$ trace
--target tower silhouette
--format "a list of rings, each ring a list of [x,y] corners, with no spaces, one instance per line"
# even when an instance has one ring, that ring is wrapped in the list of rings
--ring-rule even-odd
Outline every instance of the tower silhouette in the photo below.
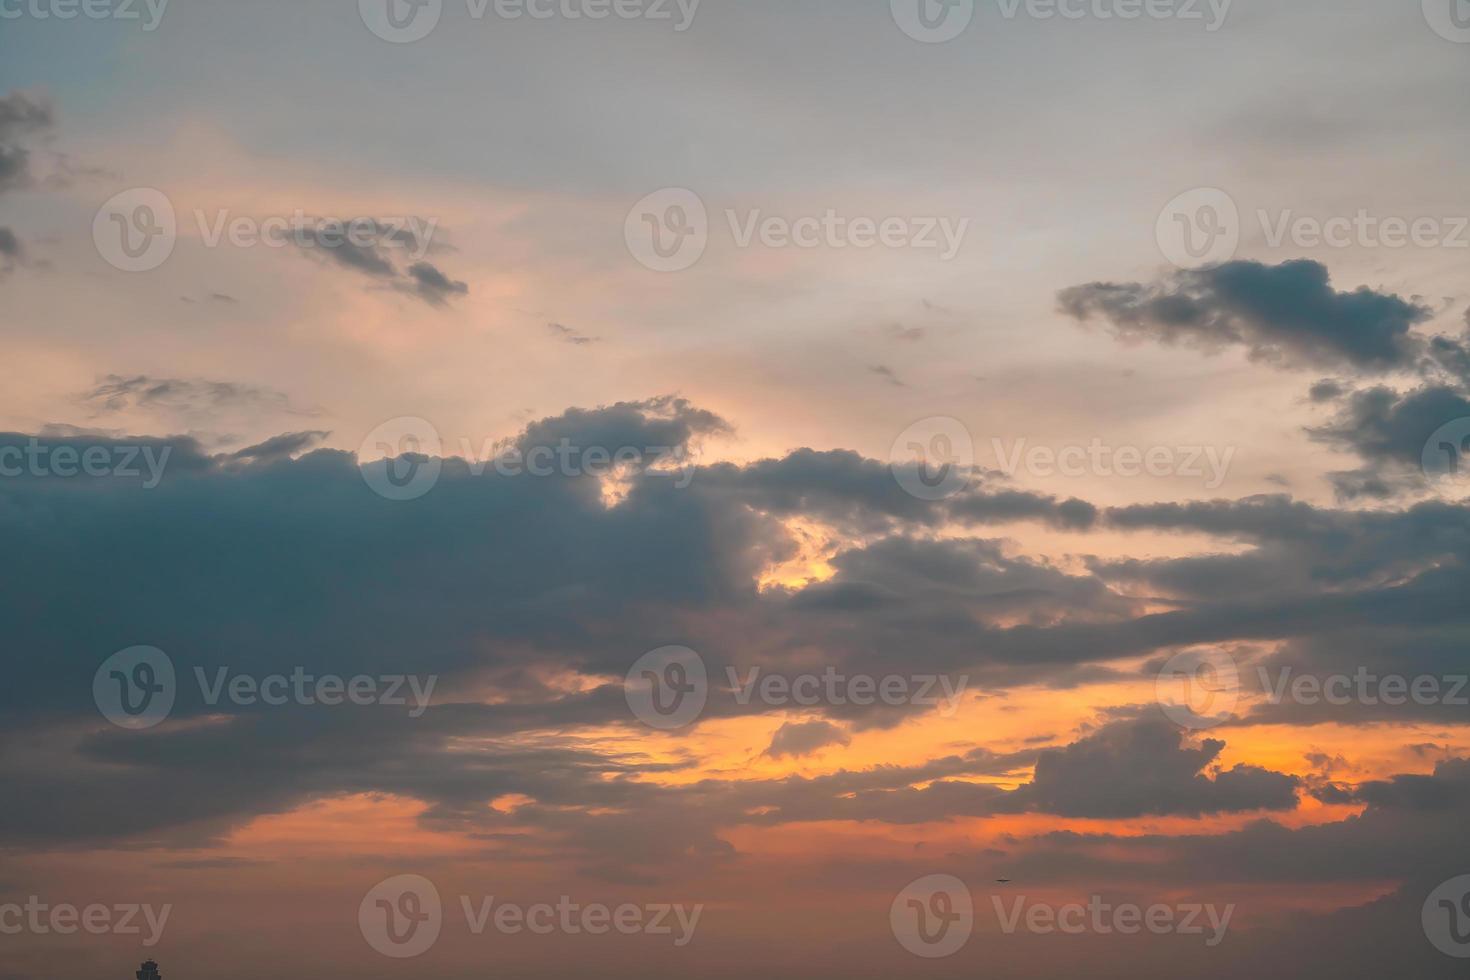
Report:
[[[142,964],[141,968],[135,974],[137,980],[161,980],[157,962],[151,960]]]

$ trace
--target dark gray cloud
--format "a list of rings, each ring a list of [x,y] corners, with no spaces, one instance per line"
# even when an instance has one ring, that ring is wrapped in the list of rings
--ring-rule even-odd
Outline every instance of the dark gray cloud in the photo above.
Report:
[[[55,118],[50,103],[41,97],[19,90],[12,90],[0,99],[0,194],[32,184],[30,140],[55,126]],[[0,225],[0,279],[25,263],[25,250],[14,229]]]
[[[1097,283],[1069,288],[1058,294],[1062,311],[1082,322],[1099,317],[1109,323],[1121,339],[1190,344],[1208,349],[1244,346],[1253,358],[1290,367],[1348,367],[1368,373],[1416,369],[1424,352],[1424,341],[1410,331],[1430,318],[1433,311],[1419,303],[1363,287],[1347,293],[1333,289],[1327,267],[1308,259],[1272,266],[1241,260],[1205,270],[1178,272],[1157,283]]]
[[[366,245],[351,241],[340,235],[324,236],[318,229],[308,226],[299,230],[302,246],[310,254],[321,254],[338,264],[376,278],[395,279],[399,276],[398,270],[386,256],[380,243]]]
[[[390,792],[426,801],[428,824],[492,835],[510,822],[485,804],[509,792],[533,798],[515,817],[538,825],[604,875],[646,873],[686,854],[729,860],[719,829],[747,811],[758,821],[857,819],[914,823],[1019,810],[1079,814],[1228,812],[1289,807],[1296,785],[1289,777],[1248,767],[1217,770],[1218,742],[1192,745],[1140,715],[1043,755],[1034,781],[1011,793],[972,778],[1015,773],[1040,757],[971,751],[924,765],[806,780],[662,787],[634,777],[678,765],[567,740],[579,726],[634,726],[617,680],[645,651],[674,642],[695,646],[721,681],[727,666],[786,670],[815,651],[846,672],[965,675],[990,694],[1016,682],[1066,686],[1129,659],[1192,644],[1322,639],[1293,655],[1342,667],[1361,651],[1332,641],[1367,624],[1408,652],[1466,628],[1470,512],[1444,503],[1395,512],[1335,512],[1276,498],[1093,511],[1098,527],[1206,532],[1235,540],[1230,554],[1129,563],[1099,562],[1080,574],[1014,555],[998,541],[932,536],[953,521],[952,502],[915,502],[880,464],[853,454],[798,451],[782,459],[698,467],[684,489],[654,469],[634,468],[625,496],[610,505],[596,475],[508,478],[450,458],[430,495],[404,504],[374,496],[351,455],[311,448],[319,434],[296,432],[235,454],[211,456],[187,438],[147,443],[173,451],[164,480],[153,490],[121,478],[0,480],[0,528],[10,553],[0,598],[9,628],[0,727],[11,746],[5,784],[32,803],[0,814],[0,840],[64,844],[111,837],[179,846],[215,838],[243,820],[327,793]],[[281,710],[210,705],[185,683],[172,721],[147,734],[111,730],[91,703],[91,676],[108,654],[142,642],[167,650],[184,679],[202,671],[439,675],[435,705],[420,719],[377,708]],[[517,445],[690,447],[731,430],[725,420],[674,397],[564,413],[529,425]],[[833,578],[804,588],[759,590],[762,571],[797,554],[787,517],[866,531],[832,556]],[[810,721],[850,730],[893,725],[912,709],[832,707]],[[1147,609],[1111,584],[1126,578],[1176,602],[1172,610]],[[574,694],[547,684],[545,672],[566,668],[604,681]],[[773,711],[712,691],[707,718]],[[82,447],[100,440],[77,434],[49,441]],[[966,505],[988,499],[983,480]]]
[[[1379,386],[1353,393],[1329,423],[1308,430],[1313,438],[1356,453],[1366,463],[1362,469],[1333,475],[1342,498],[1370,497],[1384,499],[1404,491],[1422,488],[1426,483],[1423,462],[1432,436],[1450,423],[1466,419],[1465,434],[1470,436],[1470,400],[1462,390],[1444,386],[1427,386],[1405,393]],[[1467,446],[1454,446],[1455,454],[1467,453]]]
[[[413,295],[434,306],[443,306],[454,297],[469,293],[468,284],[450,278],[427,260],[414,261],[402,269],[395,260],[397,251],[418,252],[433,251],[426,242],[421,242],[414,230],[374,219],[369,229],[360,218],[354,225],[362,225],[355,242],[351,236],[308,225],[293,233],[299,235],[298,244],[308,256],[322,255],[329,262],[365,275],[397,291]]]
[[[41,98],[20,90],[13,90],[0,98],[0,192],[26,186],[33,179],[29,169],[30,151],[26,144],[31,137],[53,127],[55,120],[50,103]]]
[[[894,387],[907,387],[907,385],[901,380],[893,369],[884,365],[877,365],[870,367],[870,372],[882,378]]]
[[[851,740],[846,731],[839,726],[823,720],[815,720],[807,722],[785,722],[773,736],[765,754],[775,758],[786,756],[805,756],[831,745],[849,745]]]
[[[1146,717],[1138,720],[1117,722],[1066,748],[1041,751],[1032,783],[1017,790],[1006,806],[1076,817],[1121,818],[1151,815],[1191,815],[1258,810],[1289,810],[1297,807],[1298,778],[1244,764],[1205,775],[1226,745],[1219,739],[1205,739],[1197,746],[1186,745],[1181,729],[1161,717]]]
[[[1209,349],[1244,347],[1253,358],[1287,367],[1326,367],[1349,369],[1361,375],[1410,374],[1424,382],[1420,389],[1404,392],[1381,386],[1355,393],[1349,383],[1334,379],[1320,381],[1309,390],[1310,401],[1322,405],[1350,400],[1331,423],[1308,430],[1315,437],[1362,456],[1364,467],[1330,475],[1340,499],[1390,499],[1428,486],[1417,467],[1429,435],[1447,423],[1467,416],[1465,395],[1470,392],[1470,336],[1427,335],[1414,331],[1435,312],[1418,301],[1361,287],[1349,293],[1333,289],[1326,266],[1306,259],[1272,266],[1241,260],[1207,270],[1178,272],[1154,284],[1097,283],[1069,288],[1058,295],[1062,311],[1084,322],[1098,317],[1108,322],[1121,339],[1186,343]]]
[[[288,433],[273,437],[261,443],[247,447],[230,455],[232,459],[256,462],[267,461],[278,461],[291,458],[313,447],[330,435],[327,431],[316,430],[307,432]]]
[[[206,419],[222,411],[251,410],[297,414],[314,414],[295,409],[288,395],[268,387],[250,384],[193,379],[161,378],[144,375],[121,376],[106,375],[93,388],[82,394],[81,399],[96,415],[106,415],[134,409],[173,413],[187,420]]]
[[[0,226],[0,278],[11,272],[22,262],[24,256],[24,248],[11,228]]]
[[[568,343],[579,346],[587,346],[598,342],[600,338],[587,336],[568,326],[557,322],[549,322],[546,326],[552,334]]]
[[[1314,384],[1309,391],[1309,397],[1315,403],[1330,402],[1338,399],[1348,392],[1348,388],[1342,383],[1336,380],[1327,379]]]
[[[470,290],[466,283],[450,279],[431,263],[419,262],[410,266],[408,270],[409,277],[413,280],[413,291],[422,298],[433,305],[443,305],[450,297],[467,294]]]

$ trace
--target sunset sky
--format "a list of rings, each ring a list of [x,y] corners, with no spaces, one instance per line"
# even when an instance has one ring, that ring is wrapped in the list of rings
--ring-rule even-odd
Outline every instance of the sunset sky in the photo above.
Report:
[[[1356,978],[1464,976],[1470,942],[1470,463],[1470,100],[1470,4],[1462,0],[415,0],[0,0],[0,607],[9,626],[0,656],[0,980],[124,980],[151,958],[167,980],[547,977]],[[513,930],[471,920],[492,903],[699,909],[688,931]],[[1023,914],[1095,903],[1230,912],[1217,930],[1044,930]],[[169,909],[158,930],[62,930],[23,909],[56,906]],[[407,880],[433,883],[437,939],[413,954],[393,932]],[[974,909],[935,942],[925,923],[963,895]]]

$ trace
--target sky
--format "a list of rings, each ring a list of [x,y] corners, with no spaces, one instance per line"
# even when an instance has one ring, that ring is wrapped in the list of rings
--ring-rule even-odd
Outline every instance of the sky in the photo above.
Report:
[[[0,664],[0,980],[125,978],[150,959],[169,980],[311,977],[1048,977],[1460,977],[1470,945],[1470,419],[1469,3],[1464,0],[310,0],[0,0],[0,350],[9,369],[0,408]]]

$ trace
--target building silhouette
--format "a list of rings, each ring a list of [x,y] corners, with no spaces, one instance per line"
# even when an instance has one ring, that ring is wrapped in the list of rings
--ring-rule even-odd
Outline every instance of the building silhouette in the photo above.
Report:
[[[141,968],[135,974],[137,980],[161,980],[157,962],[151,960],[142,964]]]

